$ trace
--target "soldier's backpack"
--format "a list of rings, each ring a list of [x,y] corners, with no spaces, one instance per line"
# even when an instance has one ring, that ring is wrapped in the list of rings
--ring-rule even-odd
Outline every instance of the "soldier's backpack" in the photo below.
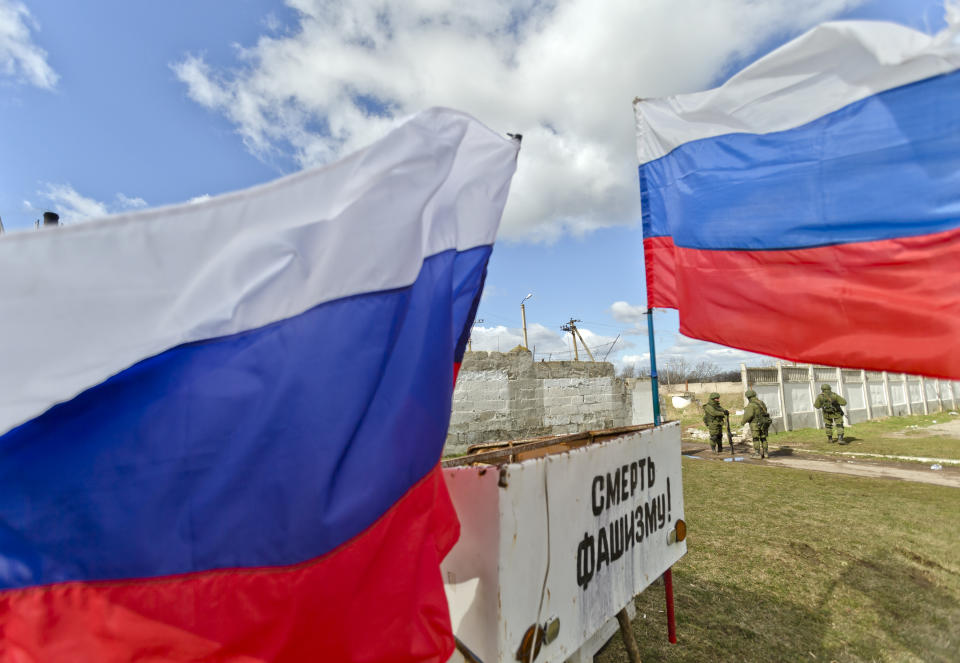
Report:
[[[845,416],[845,412],[839,402],[836,395],[831,396],[831,400],[837,413],[841,416]]]
[[[827,414],[836,414],[841,416],[845,416],[845,413],[837,399],[837,395],[831,392],[824,403],[823,412]]]
[[[772,424],[772,419],[767,410],[766,406],[758,398],[758,402],[760,405],[760,416],[758,417],[760,425],[768,427]]]

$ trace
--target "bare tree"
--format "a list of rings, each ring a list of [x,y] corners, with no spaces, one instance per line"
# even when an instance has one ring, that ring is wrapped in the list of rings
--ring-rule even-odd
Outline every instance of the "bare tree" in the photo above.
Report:
[[[685,358],[678,356],[672,356],[665,360],[658,372],[659,381],[664,384],[671,385],[681,384],[685,381],[690,370],[689,364]]]
[[[705,382],[712,381],[716,375],[720,370],[719,366],[713,362],[706,360],[700,360],[694,367],[689,370],[685,380],[693,382]]]
[[[635,364],[626,364],[620,369],[619,377],[624,378],[650,378],[650,371],[648,367]]]
[[[714,375],[711,381],[718,382],[740,382],[741,378],[741,371],[734,369],[730,370],[720,371]]]

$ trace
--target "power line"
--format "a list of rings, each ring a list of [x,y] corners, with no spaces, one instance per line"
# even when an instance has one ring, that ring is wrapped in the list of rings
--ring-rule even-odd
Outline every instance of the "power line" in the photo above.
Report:
[[[568,359],[573,357],[574,353],[572,349],[571,350],[545,351],[539,351],[535,353],[534,359],[546,359],[547,361]],[[595,345],[592,349],[598,354],[605,350],[609,353],[618,341]]]
[[[646,325],[645,321],[633,326],[616,325],[609,323],[603,323],[592,321],[580,320],[584,324],[592,327],[597,326],[611,328],[622,332],[624,331],[631,330],[646,331]]]

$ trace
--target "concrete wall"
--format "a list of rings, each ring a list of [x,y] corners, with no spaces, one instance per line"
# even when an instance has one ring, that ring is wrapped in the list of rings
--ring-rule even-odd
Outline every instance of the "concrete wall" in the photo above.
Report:
[[[652,422],[652,405],[643,406],[643,396],[650,398],[649,381],[625,380],[615,377],[613,364],[582,361],[534,362],[531,352],[516,349],[508,353],[488,352],[469,352],[465,355],[454,392],[450,427],[446,443],[446,453],[462,451],[471,444],[578,432]]]
[[[767,405],[774,422],[774,431],[792,430],[802,428],[823,427],[822,414],[811,406],[824,383],[847,400],[845,421],[849,424],[887,416],[937,412],[957,408],[960,403],[960,383],[904,374],[815,366],[779,365],[775,367],[752,368],[741,365],[741,392],[752,387]]]
[[[627,388],[631,395],[632,417],[630,425],[639,425],[653,423],[654,419],[652,393],[652,386],[649,378],[629,378],[625,380]]]
[[[675,385],[661,385],[660,389],[661,393],[667,394],[688,392],[697,393],[707,393],[716,392],[722,394],[743,393],[741,382],[689,382]]]

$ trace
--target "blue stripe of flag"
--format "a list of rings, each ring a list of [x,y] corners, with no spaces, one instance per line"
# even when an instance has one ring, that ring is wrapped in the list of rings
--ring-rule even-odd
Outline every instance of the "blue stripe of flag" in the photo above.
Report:
[[[641,166],[645,237],[673,235],[675,245],[706,250],[763,250],[801,248],[930,234],[960,227],[960,71],[881,92],[795,129],[762,135],[734,134],[698,140],[682,145],[660,159]]]
[[[324,554],[366,529],[438,462],[447,431],[451,402],[453,358],[479,296],[490,246],[462,252],[449,251],[427,258],[413,286],[326,303],[298,316],[237,335],[181,346],[143,361],[0,437],[0,589],[63,581],[138,578],[221,568],[293,564]]]

